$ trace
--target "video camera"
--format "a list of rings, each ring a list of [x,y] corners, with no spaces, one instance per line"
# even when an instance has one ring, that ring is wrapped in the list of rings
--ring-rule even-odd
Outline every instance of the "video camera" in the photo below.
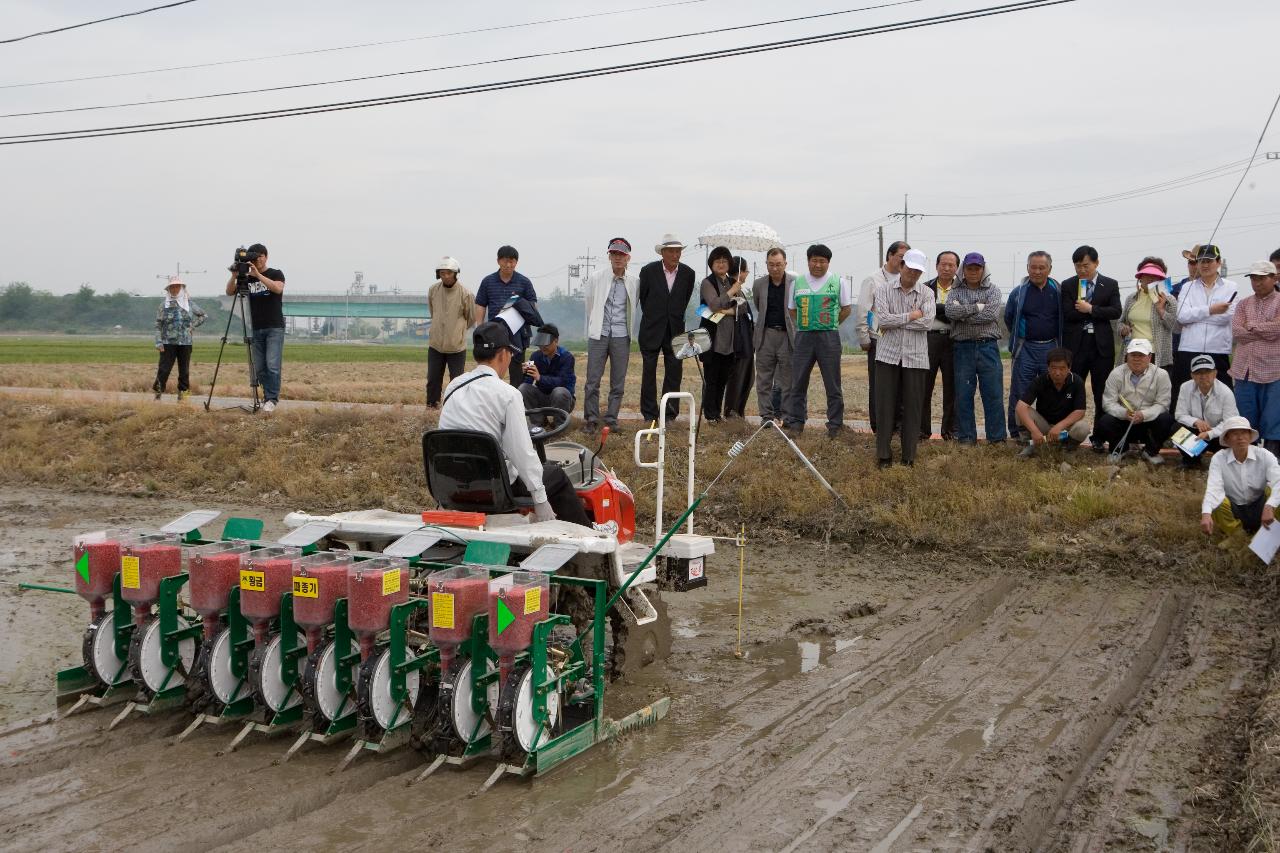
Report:
[[[230,268],[236,277],[236,289],[238,293],[248,294],[250,290],[249,275],[249,266],[259,258],[262,253],[240,246],[235,252],[233,263]]]

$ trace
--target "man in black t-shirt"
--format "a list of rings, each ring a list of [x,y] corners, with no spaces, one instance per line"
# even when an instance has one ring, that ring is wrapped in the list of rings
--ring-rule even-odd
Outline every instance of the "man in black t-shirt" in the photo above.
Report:
[[[264,403],[262,409],[264,413],[272,413],[278,404],[281,379],[281,372],[285,326],[282,305],[282,296],[285,285],[285,275],[278,269],[268,268],[268,251],[263,244],[257,243],[249,247],[249,252],[258,254],[250,264],[248,273],[249,285],[248,304],[252,329],[251,346],[253,362],[256,374],[252,382],[261,386]],[[236,294],[236,275],[233,267],[225,291],[228,296]]]
[[[1016,417],[1020,425],[1030,436],[1030,442],[1019,454],[1020,459],[1035,456],[1037,444],[1058,444],[1072,450],[1088,437],[1090,430],[1084,419],[1087,404],[1083,380],[1071,371],[1072,352],[1060,347],[1049,351],[1047,372],[1039,375],[1021,396],[1016,406]]]

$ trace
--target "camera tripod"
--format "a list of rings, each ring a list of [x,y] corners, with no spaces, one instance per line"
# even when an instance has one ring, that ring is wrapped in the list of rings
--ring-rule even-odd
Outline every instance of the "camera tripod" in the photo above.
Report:
[[[251,405],[240,405],[227,408],[238,408],[255,414],[261,407],[258,382],[253,356],[252,342],[247,323],[247,300],[248,294],[237,288],[229,314],[226,328],[222,337],[214,374],[210,384],[209,393],[204,405],[205,411],[210,411],[218,374],[231,327],[238,307],[242,326],[243,342],[245,347],[251,388],[252,401]]]

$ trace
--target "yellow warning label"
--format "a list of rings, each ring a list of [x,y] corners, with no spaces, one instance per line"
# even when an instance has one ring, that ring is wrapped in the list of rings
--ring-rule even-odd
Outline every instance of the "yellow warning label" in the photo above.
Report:
[[[526,615],[535,613],[539,611],[541,606],[541,587],[533,587],[526,590],[525,594],[524,613]]]
[[[385,572],[382,577],[382,594],[385,596],[400,592],[401,587],[401,569],[393,569]]]
[[[140,585],[139,558],[135,556],[123,556],[121,562],[121,584],[123,588],[138,589]]]
[[[265,592],[265,572],[242,570],[240,572],[240,588],[246,591]]]
[[[449,593],[436,592],[431,594],[431,623],[432,627],[451,630],[455,628],[454,595]]]
[[[293,593],[295,597],[308,598],[318,598],[318,582],[315,578],[305,577],[293,577]]]

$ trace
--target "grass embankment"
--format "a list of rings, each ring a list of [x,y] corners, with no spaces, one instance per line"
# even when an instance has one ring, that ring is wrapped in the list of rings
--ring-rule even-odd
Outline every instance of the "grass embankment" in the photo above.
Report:
[[[1006,567],[1048,568],[1070,572],[1110,571],[1170,580],[1238,579],[1255,577],[1261,568],[1208,542],[1195,525],[1204,476],[1129,464],[1117,476],[1092,454],[1074,453],[1065,472],[1048,456],[1031,463],[1016,461],[1010,448],[967,448],[937,444],[923,449],[914,469],[876,470],[870,436],[856,436],[833,443],[811,430],[799,443],[848,502],[850,509],[835,511],[831,500],[772,433],[759,437],[705,502],[697,518],[700,529],[731,534],[744,522],[752,538],[830,540],[901,549],[901,561],[939,566],[953,554]],[[0,398],[0,481],[191,498],[194,503],[246,502],[318,512],[377,507],[413,513],[429,506],[419,440],[429,421],[417,412],[280,411],[268,418],[229,412],[208,414],[196,407],[85,405]],[[633,465],[630,434],[613,439],[604,456],[636,492],[641,532],[652,529],[654,472]],[[746,435],[745,428],[704,428],[698,458],[699,488],[721,469],[732,441]],[[683,491],[683,460],[670,453],[668,522]]]

